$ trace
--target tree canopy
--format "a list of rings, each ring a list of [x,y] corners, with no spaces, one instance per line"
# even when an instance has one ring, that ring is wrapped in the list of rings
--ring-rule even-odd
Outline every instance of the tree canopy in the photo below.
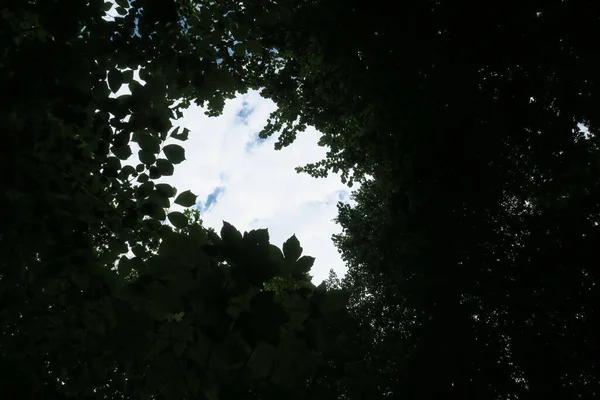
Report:
[[[350,308],[370,339],[366,350],[373,372],[365,389],[374,388],[379,397],[418,398],[595,398],[599,389],[598,359],[598,270],[594,255],[599,233],[598,105],[599,57],[592,38],[600,11],[593,2],[536,2],[491,4],[444,1],[401,4],[393,12],[382,3],[321,1],[303,3],[290,26],[311,23],[312,29],[275,40],[289,52],[288,63],[271,76],[264,93],[277,99],[279,110],[274,123],[264,130],[266,136],[285,127],[279,141],[286,146],[305,125],[314,125],[323,133],[321,143],[330,147],[327,159],[299,169],[316,177],[339,171],[349,180],[363,183],[354,196],[357,206],[341,205],[338,220],[344,232],[334,238],[350,269],[342,284],[351,292]]]
[[[25,399],[116,398],[238,399],[301,393],[328,340],[336,339],[329,326],[331,317],[344,310],[345,295],[313,285],[307,275],[314,259],[304,255],[295,235],[283,244],[283,251],[269,243],[267,229],[241,233],[225,221],[220,234],[203,227],[197,213],[176,211],[172,206],[193,207],[196,195],[155,180],[173,174],[175,164],[185,161],[185,150],[178,144],[163,144],[167,138],[186,140],[189,130],[172,129],[172,122],[191,101],[206,105],[209,115],[219,115],[225,100],[245,88],[240,67],[244,52],[228,52],[234,44],[224,23],[219,6],[212,4],[200,10],[171,2],[118,0],[116,4],[94,0],[87,2],[14,1],[1,5],[0,41],[3,45],[0,77],[2,90],[1,127],[7,138],[2,155],[2,179],[0,251],[2,266],[0,274],[0,392]],[[132,148],[138,148],[137,163],[123,163],[134,156]],[[115,95],[126,84],[130,94]]]
[[[388,3],[330,0],[167,1],[161,0],[76,1],[8,0],[0,5],[0,128],[6,140],[0,158],[3,187],[0,193],[0,392],[24,398],[173,399],[261,399],[284,396],[301,399],[456,398],[495,399],[596,398],[599,391],[598,271],[595,250],[600,234],[599,104],[600,58],[594,40],[600,5],[590,1],[505,2],[496,4],[447,1],[401,3],[392,11]],[[219,115],[227,98],[256,88],[278,104],[261,136],[278,135],[276,149],[291,145],[307,126],[316,126],[328,151],[326,159],[297,169],[318,178],[336,172],[351,185],[358,182],[353,205],[339,205],[338,221],[344,231],[333,238],[348,267],[347,276],[316,286],[309,281],[312,262],[293,235],[280,249],[270,243],[267,229],[241,233],[225,221],[219,233],[203,227],[200,214],[174,208],[195,206],[194,193],[159,182],[187,158],[180,143],[193,133],[171,125],[192,102],[205,106],[209,115]],[[125,86],[129,93],[116,95]]]

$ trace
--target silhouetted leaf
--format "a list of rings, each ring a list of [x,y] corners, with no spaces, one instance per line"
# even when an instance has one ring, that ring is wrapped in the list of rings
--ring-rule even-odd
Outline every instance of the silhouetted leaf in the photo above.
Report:
[[[109,87],[113,93],[117,93],[120,88],[123,82],[123,79],[122,74],[119,70],[115,69],[113,69],[109,71],[108,76],[108,81]]]
[[[299,258],[302,253],[302,248],[298,240],[294,234],[283,244],[283,252],[285,259],[289,261],[294,262]]]
[[[173,164],[169,161],[165,159],[159,158],[156,162],[156,166],[162,176],[169,176],[173,175],[174,169],[174,168]]]
[[[190,191],[186,190],[178,195],[175,200],[175,203],[180,205],[184,207],[189,207],[195,205],[197,196]]]
[[[111,149],[112,153],[117,157],[122,160],[126,160],[130,157],[132,153],[131,149],[129,145],[125,145],[125,146],[117,148],[113,146]]]
[[[182,213],[177,211],[172,211],[174,212],[171,212],[167,215],[169,220],[176,228],[181,228],[179,229],[186,227],[188,224],[188,220],[186,216]]]
[[[163,150],[167,159],[174,164],[179,164],[185,160],[185,152],[183,148],[178,145],[172,144],[164,147]]]

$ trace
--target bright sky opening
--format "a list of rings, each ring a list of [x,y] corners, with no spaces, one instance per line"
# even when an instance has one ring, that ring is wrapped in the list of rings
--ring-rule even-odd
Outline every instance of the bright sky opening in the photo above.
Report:
[[[173,176],[160,179],[176,187],[180,192],[188,189],[199,196],[196,208],[200,211],[205,226],[215,228],[219,233],[223,220],[233,224],[240,232],[268,227],[271,243],[280,247],[286,239],[295,233],[304,250],[303,254],[317,257],[312,272],[313,282],[317,284],[326,279],[331,268],[341,277],[345,272],[345,266],[331,240],[332,234],[340,232],[340,227],[332,221],[337,215],[337,201],[349,202],[350,189],[341,182],[339,175],[331,175],[327,178],[315,178],[295,172],[295,167],[320,160],[325,157],[326,149],[316,144],[321,134],[314,129],[309,129],[298,137],[292,145],[279,151],[274,150],[275,137],[264,140],[258,138],[258,134],[265,124],[269,115],[275,108],[274,103],[264,99],[256,92],[250,92],[227,102],[223,114],[217,118],[205,116],[203,108],[191,106],[175,124],[190,129],[189,139],[183,143],[169,138],[164,144],[177,143],[182,145],[186,152],[186,161],[177,165]]]

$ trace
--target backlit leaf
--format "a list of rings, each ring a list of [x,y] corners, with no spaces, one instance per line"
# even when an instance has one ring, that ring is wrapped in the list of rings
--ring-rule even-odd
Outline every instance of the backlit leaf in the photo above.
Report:
[[[167,159],[174,164],[178,164],[185,160],[185,153],[184,148],[180,146],[175,144],[171,144],[164,147],[163,151]]]
[[[156,157],[154,153],[142,150],[141,149],[138,153],[139,161],[146,165],[150,165],[154,163],[156,161]]]
[[[171,133],[171,137],[181,141],[185,141],[188,139],[189,131],[190,133],[189,129],[185,128],[183,129],[182,133],[178,133],[179,131],[179,127],[178,127]]]
[[[123,77],[121,71],[120,71],[116,69],[113,69],[109,71],[108,76],[108,81],[109,87],[113,93],[116,93],[120,88],[123,83]]]
[[[295,262],[299,258],[302,253],[302,248],[298,240],[294,234],[283,244],[283,253],[287,261]]]
[[[172,211],[174,212],[170,212],[167,216],[170,222],[177,228],[183,228],[187,226],[188,224],[188,220],[186,216],[182,213],[177,211]]]
[[[221,230],[221,237],[225,245],[228,246],[236,247],[240,245],[242,241],[242,235],[234,226],[227,222],[223,220],[223,226]]]
[[[164,183],[159,183],[155,185],[156,190],[166,197],[173,197],[176,193],[176,189],[172,186],[168,184]]]
[[[126,145],[122,147],[114,147],[114,145],[111,149],[111,152],[117,157],[122,160],[126,160],[130,157],[132,153],[131,149],[129,145]]]
[[[314,263],[315,259],[314,257],[306,256],[301,256],[296,262],[292,268],[292,273],[297,274],[301,274],[309,272],[312,267]]]
[[[156,162],[156,166],[160,172],[161,176],[169,176],[173,175],[174,170],[174,166],[173,165],[170,161],[165,159],[159,158]]]
[[[190,191],[186,190],[178,195],[175,200],[175,203],[184,207],[189,207],[195,205],[196,203],[197,196]]]

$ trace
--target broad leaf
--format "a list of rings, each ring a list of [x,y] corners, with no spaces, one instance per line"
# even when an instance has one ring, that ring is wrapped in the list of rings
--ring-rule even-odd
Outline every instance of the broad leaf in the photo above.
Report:
[[[172,186],[168,184],[164,183],[159,183],[155,185],[156,190],[166,197],[171,197],[175,196],[176,192],[176,189]]]
[[[118,91],[123,83],[123,77],[121,71],[120,71],[116,69],[113,69],[109,71],[108,76],[108,81],[109,87],[113,93],[119,92]]]
[[[124,145],[126,146],[120,147],[118,148],[113,146],[111,149],[112,153],[117,157],[122,160],[125,160],[129,158],[132,154],[132,153],[131,149],[129,145]]]
[[[185,153],[184,148],[180,146],[175,144],[171,144],[164,147],[163,151],[167,159],[174,164],[179,164],[185,160]]]
[[[169,176],[173,175],[174,170],[174,166],[173,165],[170,161],[165,159],[159,158],[156,162],[156,166],[162,176]]]
[[[253,351],[248,361],[248,366],[255,379],[261,379],[265,378],[270,374],[276,354],[276,347],[261,341]]]
[[[149,167],[148,172],[150,179],[154,179],[153,180],[157,179],[161,177],[161,173],[158,167],[153,165]]]
[[[312,267],[314,263],[315,259],[314,257],[306,256],[302,256],[302,257],[298,259],[292,268],[291,272],[295,274],[303,274],[309,272]]]
[[[181,141],[185,141],[188,140],[188,136],[190,131],[186,128],[183,129],[182,133],[179,133],[179,127],[177,127],[170,135],[171,137]]]
[[[172,211],[174,212],[170,212],[167,216],[169,220],[176,228],[181,228],[179,229],[185,228],[188,224],[188,220],[186,216],[182,213],[177,211]]]
[[[141,149],[138,153],[139,160],[144,164],[148,166],[148,165],[152,165],[156,160],[156,157],[154,153],[142,150]]]
[[[175,200],[175,203],[184,207],[189,207],[195,205],[196,203],[197,196],[190,191],[186,190],[178,195]]]
[[[283,245],[283,253],[287,261],[291,262],[295,262],[301,255],[303,250],[298,240],[295,235],[291,236]]]
[[[221,237],[225,245],[233,248],[237,248],[241,245],[242,241],[242,235],[234,226],[227,222],[223,220],[223,226],[221,230]]]
[[[143,132],[137,135],[134,135],[134,138],[137,142],[142,150],[155,154],[158,154],[160,151],[160,139],[154,136],[147,132]]]

